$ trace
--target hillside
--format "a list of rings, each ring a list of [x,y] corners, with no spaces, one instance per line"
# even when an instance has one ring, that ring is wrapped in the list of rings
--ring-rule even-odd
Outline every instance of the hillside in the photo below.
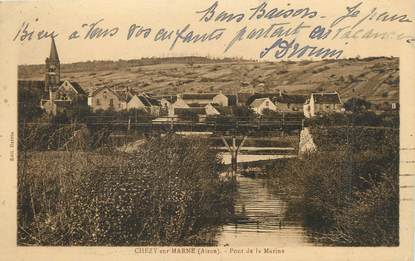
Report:
[[[87,62],[61,65],[61,78],[78,81],[87,92],[102,86],[107,86],[117,88],[130,88],[139,92],[150,92],[156,94],[173,94],[185,92],[215,92],[221,90],[225,93],[246,92],[272,92],[280,89],[292,93],[308,94],[313,91],[338,91],[344,100],[356,95],[376,103],[385,102],[397,102],[399,98],[399,59],[382,57],[376,58],[336,60],[291,62],[287,61],[277,62],[262,62],[228,59],[216,60],[200,57],[182,57],[180,58],[151,58],[127,61],[120,60],[115,62],[109,61]],[[19,69],[19,79],[43,79],[44,65],[21,65]]]

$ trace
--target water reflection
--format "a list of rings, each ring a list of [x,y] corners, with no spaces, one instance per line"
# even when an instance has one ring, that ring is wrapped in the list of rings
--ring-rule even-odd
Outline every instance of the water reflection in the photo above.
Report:
[[[223,227],[217,238],[219,246],[275,246],[279,247],[290,246],[302,246],[313,245],[310,239],[307,235],[298,218],[286,216],[287,206],[286,201],[282,200],[283,195],[279,195],[271,191],[266,184],[266,179],[254,179],[238,175],[237,179],[239,183],[235,206],[235,217],[233,221]]]
[[[297,156],[295,155],[253,155],[243,154],[239,154],[238,157],[238,163],[249,162],[258,161],[271,160],[287,158],[294,158]],[[220,154],[222,158],[222,162],[225,164],[230,164],[231,162],[231,157],[230,153],[225,152]]]

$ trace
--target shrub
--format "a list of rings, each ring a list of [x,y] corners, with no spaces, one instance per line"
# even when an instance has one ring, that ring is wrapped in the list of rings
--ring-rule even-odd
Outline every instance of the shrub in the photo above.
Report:
[[[210,226],[214,226],[224,221],[232,211],[234,183],[219,179],[219,160],[204,141],[182,139],[174,135],[159,139],[150,140],[135,153],[130,155],[115,153],[109,155],[85,153],[51,152],[33,154],[19,160],[18,219],[18,244],[55,245],[179,245],[194,243],[207,245],[213,243],[210,238],[199,238],[199,233]]]
[[[351,246],[395,246],[399,244],[399,136],[397,130],[372,129],[359,128],[347,130],[341,128],[312,130],[313,138],[317,145],[318,152],[305,156],[301,159],[290,159],[276,164],[268,170],[271,177],[279,187],[295,200],[290,202],[291,207],[302,210],[305,224],[311,232],[319,236],[315,238],[329,244]]]
[[[370,109],[372,105],[370,102],[360,98],[356,98],[354,97],[352,98],[351,98],[344,103],[344,108],[349,111],[358,112],[366,111],[366,110]]]
[[[199,120],[199,115],[195,112],[187,110],[188,111],[185,111],[179,115],[179,118],[186,121],[198,122]]]

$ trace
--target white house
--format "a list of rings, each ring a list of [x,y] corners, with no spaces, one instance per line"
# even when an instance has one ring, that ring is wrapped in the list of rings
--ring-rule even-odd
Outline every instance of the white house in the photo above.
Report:
[[[101,87],[90,94],[88,98],[88,104],[91,108],[93,112],[97,111],[98,110],[105,110],[112,109],[115,111],[120,111],[124,109],[126,109],[127,104],[126,103],[116,92],[111,89],[107,87]]]
[[[156,99],[160,102],[160,106],[164,109],[168,110],[169,109],[171,105],[175,103],[177,99],[177,96],[175,95],[165,95],[161,96],[155,96],[152,98]]]
[[[326,114],[338,112],[342,112],[342,102],[338,93],[334,92],[332,93],[312,93],[310,97],[304,105],[304,117],[310,118],[320,114]]]
[[[182,99],[180,95],[177,95],[176,99],[175,99],[173,103],[173,99],[171,102],[166,99],[166,101],[163,101],[165,105],[167,105],[168,112],[168,116],[172,117],[175,116],[175,112],[174,111],[175,109],[184,108],[190,108],[190,106]]]
[[[275,97],[273,100],[276,106],[278,111],[282,112],[286,112],[297,111],[302,112],[304,107],[304,104],[307,100],[307,96],[301,95],[288,94],[282,93],[280,92],[279,96]]]
[[[115,91],[110,88],[106,87],[101,87],[90,94],[88,98],[88,104],[94,112],[98,110],[105,110],[112,109],[115,111],[127,110],[136,109],[142,109],[154,115],[158,115],[160,112],[160,103],[156,100],[151,98],[146,95],[140,95],[134,94],[128,90],[126,91]]]
[[[129,99],[127,103],[126,109],[128,110],[135,109],[141,109],[146,111],[153,115],[158,115],[160,112],[160,103],[156,100],[149,97],[145,95],[137,95],[133,94]]]
[[[206,115],[209,116],[220,115],[220,113],[213,105],[209,103],[210,104],[208,104],[204,107],[206,112]]]
[[[277,108],[273,102],[268,98],[257,98],[259,99],[255,99],[250,105],[250,108],[255,112],[260,115],[262,115],[264,110],[267,109],[271,110],[272,111],[276,111],[277,109]]]

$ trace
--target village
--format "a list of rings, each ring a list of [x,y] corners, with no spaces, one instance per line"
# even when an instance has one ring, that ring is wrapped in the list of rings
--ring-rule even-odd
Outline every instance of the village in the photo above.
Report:
[[[52,42],[50,55],[46,62],[45,81],[31,81],[19,80],[19,87],[27,86],[43,90],[42,98],[39,102],[40,108],[50,115],[55,115],[74,109],[78,106],[82,107],[89,106],[91,112],[104,111],[112,111],[117,112],[121,111],[142,110],[155,117],[154,122],[175,121],[192,114],[197,116],[198,121],[205,121],[207,117],[212,116],[225,115],[230,112],[229,108],[236,106],[247,107],[259,116],[263,115],[265,111],[303,114],[306,119],[320,115],[343,112],[344,110],[340,96],[337,92],[330,93],[326,92],[312,93],[308,96],[291,94],[280,91],[276,93],[248,93],[226,94],[221,92],[215,93],[185,93],[173,95],[154,95],[150,93],[141,93],[128,88],[124,90],[114,90],[106,86],[99,88],[88,94],[77,82],[61,79],[60,74],[60,63],[55,43],[52,37]]]
[[[339,245],[395,245],[397,241],[396,203],[398,134],[399,128],[399,102],[395,97],[400,78],[395,78],[396,68],[389,69],[391,75],[384,76],[385,69],[376,64],[371,67],[362,64],[376,80],[364,81],[365,75],[344,77],[331,73],[325,78],[337,88],[314,88],[297,90],[299,85],[269,83],[265,81],[240,79],[238,84],[225,79],[226,86],[195,87],[198,83],[185,77],[166,84],[168,88],[150,88],[162,80],[152,77],[153,81],[127,85],[99,77],[96,72],[83,72],[84,76],[97,78],[95,84],[63,73],[55,39],[51,38],[50,52],[42,69],[43,80],[22,77],[18,79],[19,151],[19,220],[18,241],[23,244],[103,245],[167,245],[240,246],[260,244],[265,238],[280,246]],[[369,239],[359,233],[360,226],[380,226],[370,223],[371,217],[356,226],[354,216],[369,215],[380,212],[385,213],[380,218],[391,237],[379,238],[374,229]],[[355,95],[355,89],[371,95],[358,85],[363,83],[369,85],[379,84],[384,92],[368,102],[364,96]],[[170,68],[187,68],[192,76],[203,66],[195,63],[193,58],[185,65],[169,64]],[[328,64],[311,70],[314,79],[328,70]],[[381,203],[365,208],[358,204],[374,197]],[[313,66],[312,62],[292,63],[296,67]],[[148,77],[148,73],[139,68],[138,78]],[[289,80],[297,77],[286,70],[282,70]],[[220,68],[215,64],[208,69],[215,74]],[[198,76],[201,84],[211,80]],[[386,88],[392,89],[393,98],[389,97]],[[344,62],[351,65],[361,61],[352,60]],[[184,82],[195,84],[186,90]],[[374,183],[368,184],[362,181],[370,178]],[[103,76],[113,74],[105,70]],[[221,67],[230,67],[225,61]],[[391,199],[385,199],[384,194],[390,195]],[[256,64],[251,68],[262,68]],[[271,68],[279,65],[267,64]]]

